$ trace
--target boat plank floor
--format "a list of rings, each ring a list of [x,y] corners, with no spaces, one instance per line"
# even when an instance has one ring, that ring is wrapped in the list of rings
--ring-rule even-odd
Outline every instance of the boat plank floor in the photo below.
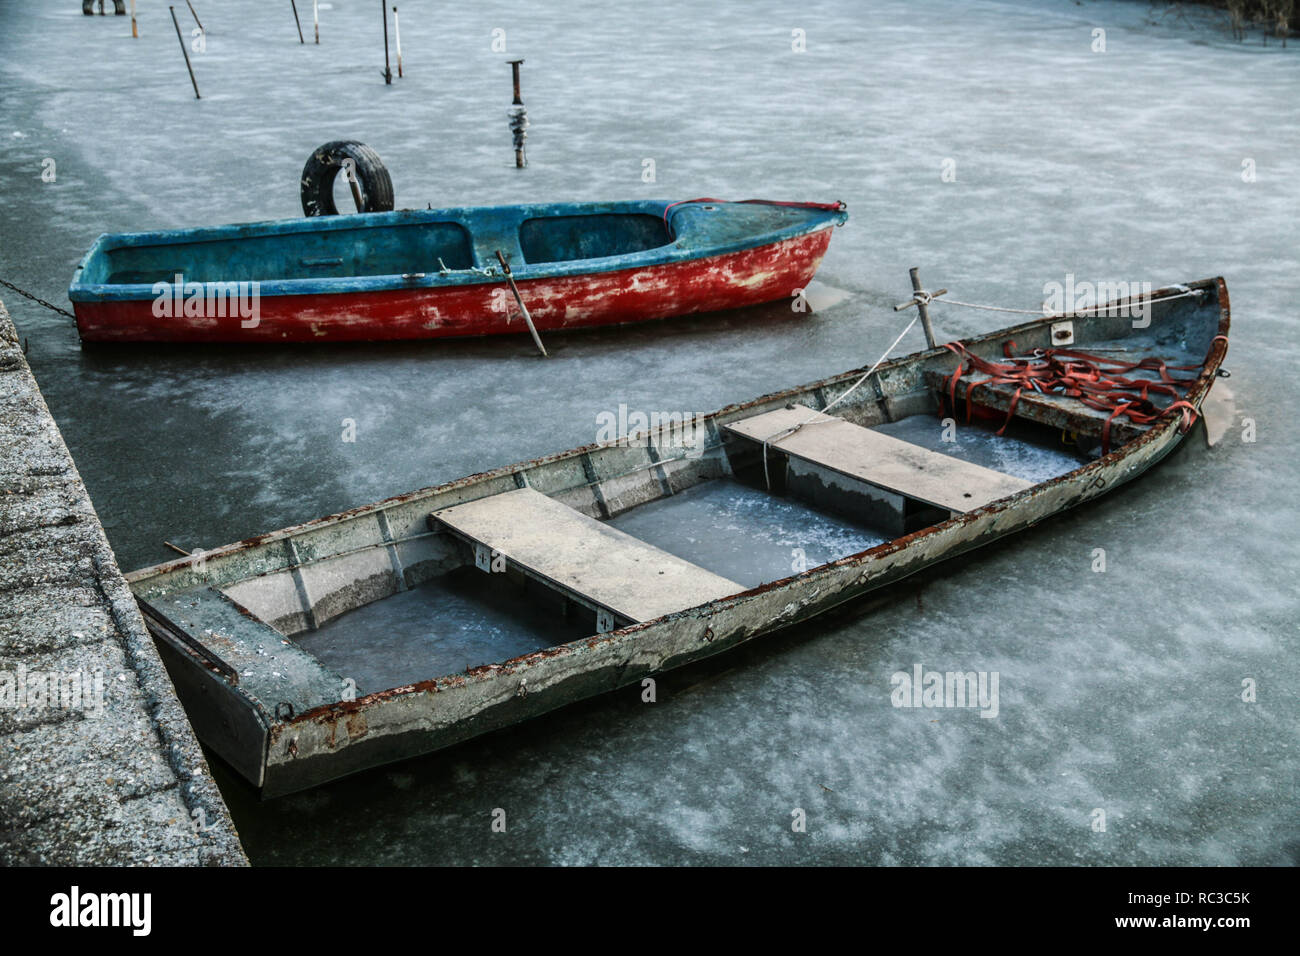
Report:
[[[433,516],[460,536],[488,547],[534,574],[633,621],[642,622],[744,591],[745,587],[586,516],[528,487],[443,509]]]
[[[760,443],[766,440],[771,448],[902,495],[956,513],[965,513],[1032,486],[1031,482],[924,448],[832,416],[822,415],[800,404],[728,424],[727,431]],[[782,433],[811,418],[812,422],[789,434]]]

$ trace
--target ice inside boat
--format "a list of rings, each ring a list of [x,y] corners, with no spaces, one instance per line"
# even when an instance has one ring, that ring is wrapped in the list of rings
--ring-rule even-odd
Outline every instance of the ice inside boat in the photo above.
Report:
[[[594,631],[594,616],[549,605],[545,588],[523,575],[490,578],[467,562],[408,590],[340,614],[313,630],[297,632],[294,640],[329,669],[356,680],[360,694],[505,660],[576,639]],[[742,591],[869,549],[893,538],[887,525],[864,520],[850,509],[810,502],[803,491],[773,496],[762,487],[761,474],[749,474],[746,480],[730,475],[704,481],[620,513],[608,520],[609,526],[736,583]],[[1060,432],[1021,425],[1011,434],[996,436],[997,422],[958,428],[958,441],[943,441],[944,424],[930,413],[879,426],[879,431],[951,457],[1000,471],[1034,483],[1064,474],[1090,459],[1077,445],[1062,444]]]

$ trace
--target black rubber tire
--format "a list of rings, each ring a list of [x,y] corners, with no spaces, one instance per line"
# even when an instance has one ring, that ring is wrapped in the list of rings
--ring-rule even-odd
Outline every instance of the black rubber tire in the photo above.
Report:
[[[334,183],[342,168],[343,161],[348,158],[353,161],[363,200],[362,212],[380,212],[394,210],[394,196],[390,175],[376,152],[365,144],[357,141],[333,141],[315,149],[303,169],[301,180],[301,197],[304,214],[309,217],[340,214],[334,201]]]

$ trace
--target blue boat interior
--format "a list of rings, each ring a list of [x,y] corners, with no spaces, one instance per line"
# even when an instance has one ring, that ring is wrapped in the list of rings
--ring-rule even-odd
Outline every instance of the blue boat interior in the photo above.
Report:
[[[102,235],[84,260],[69,292],[73,299],[130,297],[127,286],[143,296],[155,282],[172,282],[179,273],[187,282],[278,282],[341,280],[349,288],[390,276],[379,288],[414,279],[434,282],[481,282],[499,270],[495,252],[502,251],[521,278],[628,268],[730,252],[812,232],[845,220],[843,211],[779,205],[707,202],[676,204],[657,200],[636,202],[535,204],[332,216],[159,232]],[[332,290],[328,281],[318,291]]]
[[[519,241],[524,261],[528,263],[546,263],[629,255],[660,247],[674,241],[662,218],[639,213],[603,214],[527,218],[520,224]]]
[[[337,229],[289,234],[252,235],[161,245],[124,245],[108,250],[105,285],[169,283],[179,273],[188,281],[204,282],[323,278],[362,274],[398,274],[437,270],[440,260],[449,269],[467,269],[474,265],[468,233],[462,225],[443,221],[417,224]],[[83,281],[93,281],[98,276],[83,274]]]

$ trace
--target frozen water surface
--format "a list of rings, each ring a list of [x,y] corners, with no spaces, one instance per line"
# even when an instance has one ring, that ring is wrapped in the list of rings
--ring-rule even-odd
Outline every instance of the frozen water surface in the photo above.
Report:
[[[1069,472],[1090,460],[1088,456],[1079,454],[1059,436],[1056,444],[1050,444],[1053,434],[1051,430],[1012,421],[1001,436],[996,433],[1004,421],[1000,418],[993,424],[978,422],[968,425],[960,419],[953,419],[949,427],[929,416],[912,416],[896,422],[881,424],[876,430],[914,444],[1033,482],[1041,482]],[[952,440],[944,440],[947,433]]]
[[[257,862],[745,862],[1219,864],[1297,861],[1297,565],[1295,369],[1297,365],[1300,47],[1233,43],[1222,26],[1147,22],[1148,3],[895,1],[614,6],[596,1],[401,5],[406,78],[384,87],[380,27],[371,2],[336,0],[322,15],[322,46],[299,46],[287,6],[239,0],[198,6],[209,36],[194,64],[204,98],[194,100],[165,5],[141,4],[141,40],[131,41],[126,18],[83,18],[77,3],[0,3],[0,276],[60,303],[76,262],[100,232],[203,225],[299,215],[298,175],[312,147],[339,137],[368,141],[391,167],[399,206],[702,195],[847,201],[852,218],[833,238],[808,315],[784,306],[552,339],[550,361],[533,358],[527,339],[309,349],[81,349],[69,322],[6,293],[38,378],[126,569],[169,558],[162,540],[206,548],[425,485],[594,440],[600,411],[628,408],[703,411],[872,361],[897,333],[909,265],[960,300],[1036,308],[1048,280],[1177,282],[1223,274],[1233,297],[1234,426],[1212,451],[1196,439],[1143,480],[900,591],[881,606],[843,614],[659,681],[657,704],[632,688],[499,735],[262,806],[226,773],[222,780],[250,855]],[[1001,711],[894,709],[889,676],[919,663],[932,670],[999,672]],[[522,56],[531,168],[513,170],[507,119],[510,56]],[[935,322],[946,339],[983,332],[1016,319],[935,304]],[[494,807],[507,809],[508,835],[489,832]],[[791,833],[792,808],[808,811],[808,833]],[[343,418],[356,420],[356,443],[341,442]],[[507,30],[507,53],[490,49],[496,27]],[[57,182],[40,180],[43,159],[56,160]],[[807,52],[792,52],[791,30],[806,31]],[[1106,53],[1091,52],[1096,27],[1106,29]],[[1241,701],[1244,679],[1257,681],[1258,700]],[[1243,442],[1241,418],[1255,421],[1257,441]],[[654,159],[657,182],[642,182],[643,160]],[[1106,832],[1091,829],[1094,809],[1106,810]]]

